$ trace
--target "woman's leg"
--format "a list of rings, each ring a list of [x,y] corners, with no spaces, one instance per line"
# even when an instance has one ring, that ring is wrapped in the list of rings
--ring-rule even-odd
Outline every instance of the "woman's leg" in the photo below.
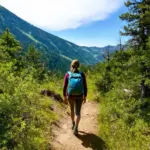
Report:
[[[78,97],[80,98],[75,99],[75,111],[76,115],[75,124],[74,132],[76,135],[78,131],[78,127],[81,117],[81,113],[80,115],[82,103],[83,101],[82,97]]]
[[[74,99],[72,99],[68,98],[68,100],[70,107],[70,114],[73,126],[74,128],[75,122],[74,120],[75,120],[74,107]]]

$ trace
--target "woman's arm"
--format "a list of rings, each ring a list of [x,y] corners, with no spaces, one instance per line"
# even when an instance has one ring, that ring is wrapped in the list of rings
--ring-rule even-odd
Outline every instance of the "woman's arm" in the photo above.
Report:
[[[67,92],[68,80],[69,75],[70,74],[66,73],[64,79],[63,94],[63,96],[66,97],[67,96]]]
[[[83,81],[84,92],[84,96],[86,99],[87,95],[87,85],[86,78],[84,73],[82,73]]]

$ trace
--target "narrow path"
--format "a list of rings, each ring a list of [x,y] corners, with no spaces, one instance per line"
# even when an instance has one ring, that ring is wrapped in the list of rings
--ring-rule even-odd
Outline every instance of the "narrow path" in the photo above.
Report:
[[[96,103],[92,102],[85,102],[87,103],[83,104],[81,114],[82,116],[79,127],[79,132],[78,136],[73,135],[71,128],[71,120],[69,115],[68,115],[64,118],[62,118],[58,124],[53,127],[52,132],[54,136],[52,143],[53,150],[102,150],[106,149],[105,146],[105,144],[103,140],[97,136],[98,130],[97,122],[98,112],[98,106]]]

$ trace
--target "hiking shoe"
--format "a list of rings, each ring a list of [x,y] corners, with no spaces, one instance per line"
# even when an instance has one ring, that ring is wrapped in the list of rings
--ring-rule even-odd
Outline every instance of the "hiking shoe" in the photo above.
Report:
[[[75,126],[75,122],[73,122],[72,125],[72,130],[73,130]]]
[[[78,134],[78,130],[76,126],[75,125],[73,132],[74,135],[77,135]]]

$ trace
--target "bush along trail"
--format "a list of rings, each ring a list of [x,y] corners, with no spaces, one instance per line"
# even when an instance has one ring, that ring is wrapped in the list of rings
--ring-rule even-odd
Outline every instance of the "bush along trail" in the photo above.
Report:
[[[53,139],[51,143],[52,145],[52,149],[55,150],[86,150],[84,149],[93,150],[101,150],[106,149],[105,143],[98,135],[98,119],[97,121],[98,115],[98,107],[97,103],[93,102],[85,102],[87,103],[83,104],[81,114],[81,121],[79,125],[79,132],[77,136],[74,135],[72,130],[71,127],[71,121],[70,117],[68,113],[62,118],[52,127],[52,131]]]

